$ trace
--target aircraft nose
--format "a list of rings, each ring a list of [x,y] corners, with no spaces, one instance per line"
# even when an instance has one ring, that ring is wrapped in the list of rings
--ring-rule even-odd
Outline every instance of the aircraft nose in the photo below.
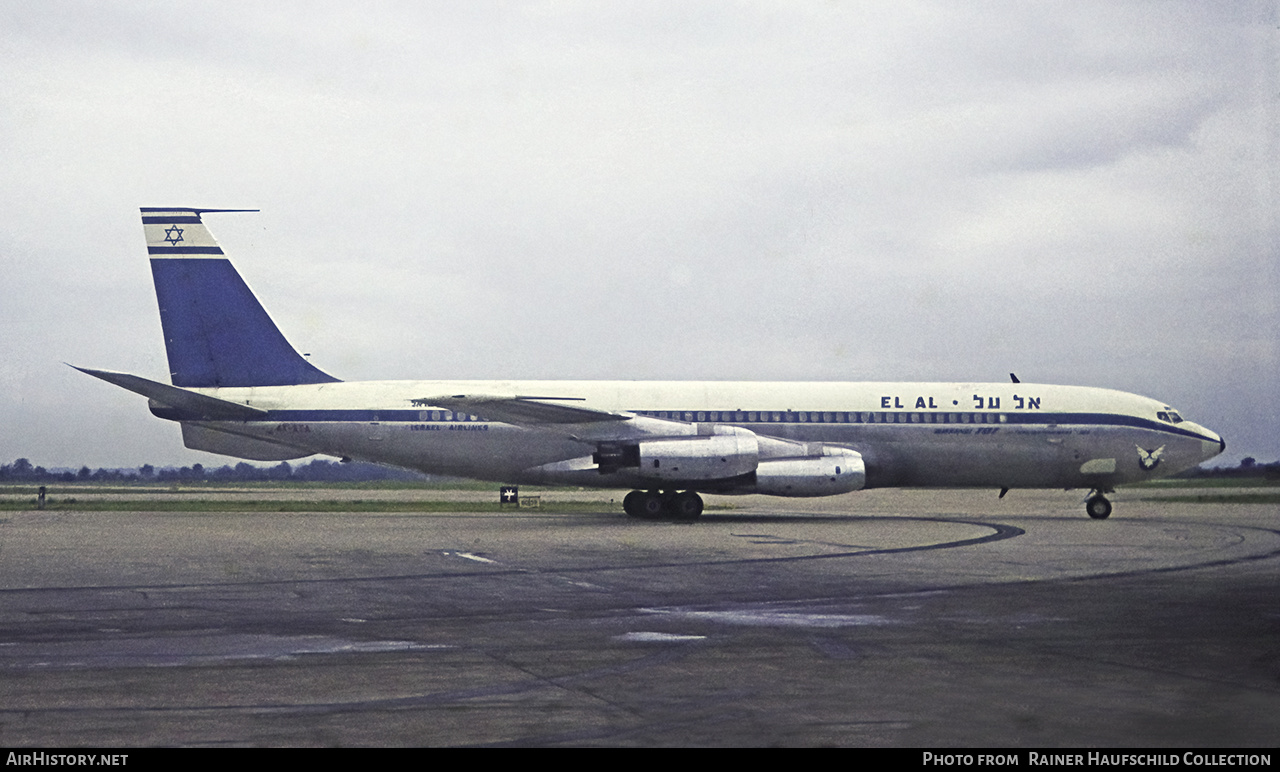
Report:
[[[1202,451],[1203,459],[1207,460],[1220,454],[1225,451],[1226,445],[1225,440],[1219,435],[1212,432],[1208,432],[1212,437],[1216,438],[1216,442],[1206,439],[1202,441]]]

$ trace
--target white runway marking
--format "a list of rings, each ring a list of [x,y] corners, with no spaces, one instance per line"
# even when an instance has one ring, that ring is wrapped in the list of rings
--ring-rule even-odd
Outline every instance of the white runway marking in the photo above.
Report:
[[[891,620],[879,615],[867,614],[822,614],[754,609],[700,611],[676,609],[642,609],[643,613],[661,614],[738,625],[781,627],[806,627],[829,628],[890,624]]]
[[[632,632],[614,637],[614,640],[636,642],[665,642],[699,640],[704,640],[708,636],[696,635],[685,635],[657,632]]]

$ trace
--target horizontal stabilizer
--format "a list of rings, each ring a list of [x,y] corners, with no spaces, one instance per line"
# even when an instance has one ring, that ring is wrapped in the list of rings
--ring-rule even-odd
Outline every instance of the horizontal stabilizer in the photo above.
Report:
[[[516,424],[577,424],[607,421],[625,421],[631,419],[631,415],[563,404],[562,401],[581,401],[577,398],[482,395],[454,395],[416,399],[412,401],[414,405],[440,407],[476,415],[483,419]]]
[[[141,395],[179,411],[183,420],[261,420],[267,415],[264,410],[197,393],[129,374],[89,369],[70,365],[75,369]]]

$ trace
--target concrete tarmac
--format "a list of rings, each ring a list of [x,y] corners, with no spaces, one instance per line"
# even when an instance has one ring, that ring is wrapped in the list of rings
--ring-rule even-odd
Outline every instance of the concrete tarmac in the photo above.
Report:
[[[310,746],[455,745],[1052,747],[1056,746],[1273,747],[1280,737],[1280,513],[1275,505],[1173,503],[1144,500],[1159,491],[1121,491],[1111,520],[1088,520],[1076,492],[866,491],[827,500],[709,499],[736,509],[708,512],[698,524],[635,521],[618,512],[558,514],[516,509],[499,514],[15,512],[0,515],[0,746]]]

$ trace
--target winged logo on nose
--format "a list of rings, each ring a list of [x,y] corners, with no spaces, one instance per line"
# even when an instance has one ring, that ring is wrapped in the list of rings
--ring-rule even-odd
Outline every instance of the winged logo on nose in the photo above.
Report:
[[[1164,450],[1166,446],[1161,446],[1154,450],[1148,451],[1140,446],[1136,446],[1139,456],[1139,464],[1143,470],[1149,471],[1155,469],[1158,465]]]

